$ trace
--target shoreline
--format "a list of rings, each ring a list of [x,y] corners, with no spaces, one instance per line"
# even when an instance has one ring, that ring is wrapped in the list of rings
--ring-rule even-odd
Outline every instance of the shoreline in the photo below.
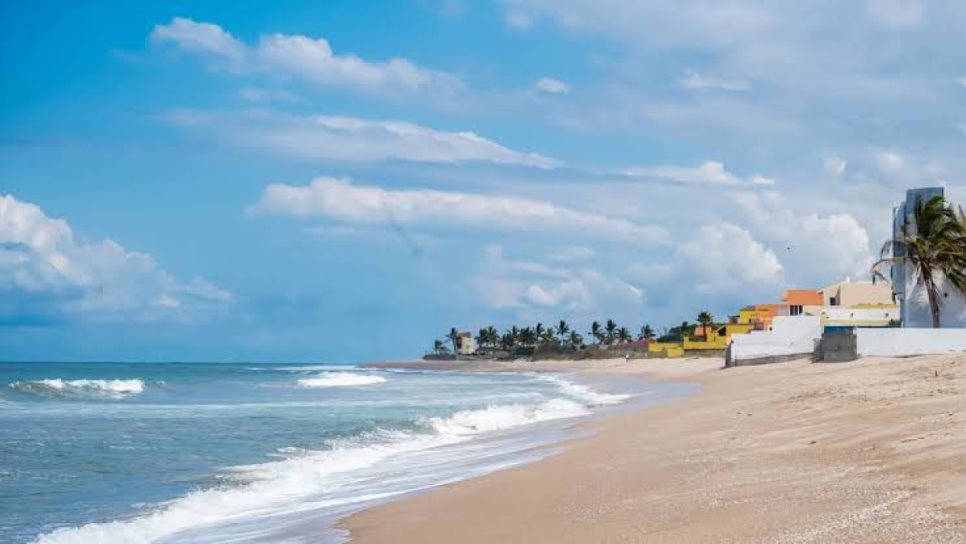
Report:
[[[868,359],[846,364],[811,364],[805,361],[721,370],[721,359],[602,361],[521,361],[482,365],[447,362],[447,369],[469,371],[566,372],[589,375],[635,376],[655,381],[688,381],[701,385],[699,392],[675,401],[594,418],[587,424],[592,432],[557,444],[561,452],[536,462],[447,485],[358,512],[339,523],[357,543],[538,542],[966,542],[966,400],[966,357],[952,355],[894,359]]]

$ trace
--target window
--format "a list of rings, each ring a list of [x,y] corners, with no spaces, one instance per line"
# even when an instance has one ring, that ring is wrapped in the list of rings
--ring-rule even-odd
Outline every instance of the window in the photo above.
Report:
[[[803,306],[801,305],[794,305],[790,306],[790,315],[794,316],[801,315],[803,312]]]
[[[833,306],[838,306],[838,298],[836,297],[830,297],[830,305]]]

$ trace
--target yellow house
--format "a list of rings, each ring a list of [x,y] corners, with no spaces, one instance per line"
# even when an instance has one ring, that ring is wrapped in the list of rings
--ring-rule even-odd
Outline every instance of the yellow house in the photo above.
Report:
[[[726,349],[730,338],[726,326],[719,329],[708,327],[697,326],[692,337],[685,337],[682,343],[683,350],[722,350]]]
[[[648,346],[648,352],[655,355],[670,358],[674,358],[683,357],[684,353],[684,349],[680,343],[666,342],[650,342]]]

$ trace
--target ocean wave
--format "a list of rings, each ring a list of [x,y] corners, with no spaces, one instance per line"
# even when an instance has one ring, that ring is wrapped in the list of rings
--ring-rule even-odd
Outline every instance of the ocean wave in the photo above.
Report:
[[[489,433],[525,428],[529,425],[587,415],[593,405],[619,402],[619,395],[610,396],[564,380],[554,379],[562,396],[529,403],[497,404],[414,421],[415,427],[404,429],[374,429],[349,438],[330,441],[326,450],[313,450],[293,447],[279,448],[269,455],[277,459],[261,463],[231,467],[222,472],[220,479],[231,485],[197,491],[159,505],[152,512],[130,519],[58,529],[37,537],[35,544],[82,544],[108,542],[123,544],[142,544],[179,536],[189,539],[194,536],[189,530],[204,526],[206,531],[219,531],[218,523],[244,521],[258,525],[263,518],[281,519],[284,515],[297,513],[302,517],[315,509],[362,503],[407,492],[414,488],[373,489],[352,493],[356,483],[373,479],[372,467],[402,455],[470,442]],[[362,378],[385,380],[379,376],[341,372],[333,372],[311,380],[347,381],[351,377],[357,385]],[[435,484],[422,482],[408,484],[426,487]]]
[[[585,403],[589,407],[594,407],[618,404],[630,398],[630,395],[624,394],[616,394],[597,391],[586,385],[576,383],[554,376],[542,375],[538,375],[538,379],[554,384],[561,393]]]
[[[315,377],[309,378],[299,379],[297,383],[300,387],[307,388],[316,388],[347,387],[378,384],[387,382],[386,378],[380,376],[368,374],[362,374],[347,372],[326,372]]]
[[[143,392],[145,388],[145,382],[138,379],[84,379],[66,380],[57,378],[28,381],[11,382],[8,386],[18,392],[42,396],[51,397],[87,399],[120,399],[137,395]]]
[[[429,418],[418,422],[421,430],[381,429],[363,433],[358,436],[329,443],[330,449],[321,451],[296,448],[280,448],[274,455],[285,455],[284,459],[229,468],[225,477],[236,485],[194,492],[161,505],[152,513],[128,520],[59,529],[36,538],[35,544],[83,544],[104,542],[138,544],[155,541],[195,527],[250,516],[275,516],[297,511],[319,503],[318,494],[339,487],[354,478],[353,472],[362,471],[395,456],[471,441],[477,435],[520,427],[540,422],[588,414],[586,406],[572,400],[555,398],[537,404],[499,405],[461,411],[446,417]],[[324,501],[328,505],[361,501],[360,497],[345,496]],[[406,492],[401,488],[386,495]]]

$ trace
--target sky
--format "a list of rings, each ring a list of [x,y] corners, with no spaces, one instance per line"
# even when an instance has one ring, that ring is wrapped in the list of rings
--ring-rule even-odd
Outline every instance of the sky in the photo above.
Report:
[[[636,332],[646,322],[660,331],[707,310],[722,319],[744,305],[777,301],[784,288],[816,288],[846,278],[863,279],[889,233],[892,208],[910,187],[943,186],[952,201],[966,205],[966,5],[957,1],[627,0],[350,0],[250,2],[208,1],[79,2],[4,2],[0,19],[0,360],[257,361],[353,362],[421,355],[449,330],[566,320],[585,333],[591,321],[612,318]]]

